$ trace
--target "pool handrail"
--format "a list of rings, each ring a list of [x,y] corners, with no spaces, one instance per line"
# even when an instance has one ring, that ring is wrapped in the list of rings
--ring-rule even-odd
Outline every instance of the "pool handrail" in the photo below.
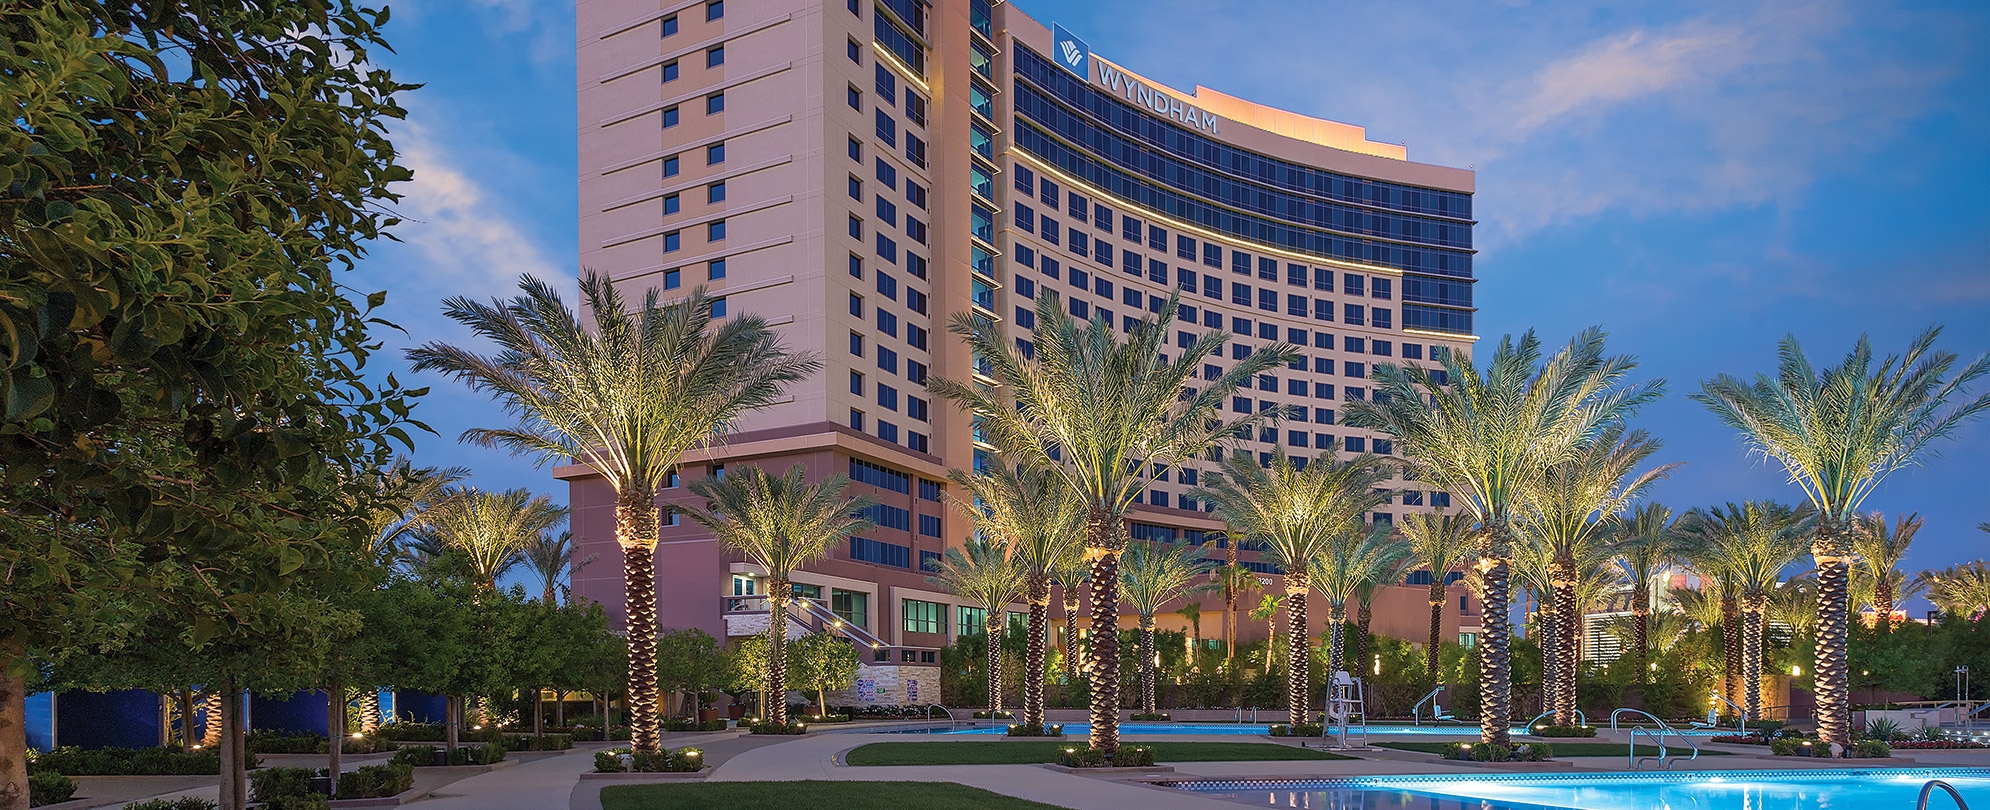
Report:
[[[1926,782],[1920,791],[1915,810],[1927,810],[1933,790],[1938,787],[1949,794],[1960,810],[1968,810],[1968,806],[1957,789],[1945,781],[1937,779]]]
[[[1546,717],[1552,716],[1554,712],[1551,710],[1540,713],[1521,726],[1523,732],[1534,729],[1534,723]],[[1586,716],[1582,710],[1578,708],[1574,710],[1578,720],[1578,725],[1587,726],[1587,721]]]
[[[1638,735],[1642,733],[1651,738],[1658,749],[1657,761],[1661,768],[1669,768],[1670,755],[1663,739],[1668,735],[1676,737],[1683,741],[1692,752],[1686,761],[1696,761],[1700,753],[1697,742],[1673,728],[1663,720],[1643,710],[1622,706],[1611,713],[1611,730],[1618,730],[1619,717],[1626,713],[1641,715],[1649,719],[1657,725],[1656,731],[1639,726],[1631,727],[1627,754],[1627,767],[1635,771],[1640,760],[1636,756],[1636,744]]]
[[[1746,724],[1749,718],[1746,710],[1719,693],[1716,689],[1709,692],[1716,701],[1725,704],[1734,710],[1737,720],[1736,733],[1742,735],[1747,735]],[[1708,724],[1708,728],[1718,728],[1718,723]]]
[[[1440,684],[1434,688],[1415,703],[1413,707],[1412,716],[1413,725],[1420,725],[1421,713],[1421,707],[1428,702],[1432,707],[1432,717],[1433,723],[1455,718],[1445,714],[1435,700],[1436,696],[1445,690],[1448,686]]]

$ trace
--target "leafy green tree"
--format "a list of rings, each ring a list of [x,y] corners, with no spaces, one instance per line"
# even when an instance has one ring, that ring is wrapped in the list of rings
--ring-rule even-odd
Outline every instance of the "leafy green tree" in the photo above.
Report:
[[[859,659],[856,651],[850,642],[825,633],[811,633],[801,637],[788,646],[789,664],[795,682],[817,693],[817,711],[826,716],[829,712],[826,695],[827,691],[847,689],[854,685],[859,669]]]
[[[682,692],[687,697],[687,709],[692,719],[697,719],[703,692],[725,684],[726,662],[722,647],[716,639],[697,627],[661,633],[658,638],[657,668],[659,689]]]
[[[1594,328],[1581,333],[1544,365],[1540,341],[1532,332],[1503,339],[1484,370],[1472,365],[1465,351],[1445,352],[1442,382],[1430,370],[1414,365],[1381,364],[1375,368],[1375,398],[1347,403],[1346,424],[1387,433],[1420,480],[1452,493],[1480,524],[1477,570],[1484,616],[1479,654],[1482,741],[1508,745],[1511,725],[1510,574],[1516,529],[1528,483],[1548,466],[1560,461],[1599,432],[1662,394],[1662,381],[1629,384],[1627,377],[1637,364],[1632,358],[1606,356],[1604,332]]]
[[[593,323],[585,324],[550,285],[527,276],[520,281],[522,294],[510,301],[485,304],[457,296],[444,301],[446,314],[498,346],[498,354],[486,357],[456,346],[434,342],[408,353],[415,369],[442,371],[504,403],[518,419],[511,428],[466,430],[464,440],[537,458],[541,464],[578,462],[603,477],[616,493],[616,541],[623,552],[629,669],[627,678],[632,748],[652,754],[660,749],[655,679],[657,491],[685,453],[721,437],[743,415],[775,404],[789,387],[820,370],[820,359],[788,350],[764,318],[742,313],[715,325],[711,300],[700,288],[684,299],[664,304],[653,288],[633,311],[611,282],[590,272],[581,279],[579,291]]]
[[[17,44],[0,55],[0,100],[10,112],[0,138],[0,410],[0,536],[0,570],[8,571],[0,607],[0,809],[26,807],[24,695],[26,675],[78,651],[120,643],[155,625],[149,614],[176,611],[196,642],[257,632],[281,635],[299,613],[262,600],[329,563],[318,545],[332,534],[318,502],[350,471],[386,465],[388,439],[404,442],[410,394],[393,381],[368,388],[356,372],[377,347],[366,331],[381,294],[349,297],[337,277],[392,220],[390,184],[408,179],[386,137],[386,121],[403,116],[393,94],[406,88],[368,59],[386,14],[336,0],[221,7],[98,3],[14,4],[0,10],[0,41]],[[231,777],[221,794],[232,809],[247,799]]]
[[[1705,382],[1693,397],[1744,438],[1755,451],[1779,463],[1806,494],[1818,517],[1811,550],[1818,572],[1818,633],[1814,667],[1820,741],[1849,749],[1852,738],[1847,655],[1849,573],[1857,514],[1865,498],[1891,473],[1922,461],[1935,442],[1946,439],[1990,408],[1990,393],[1970,397],[1967,388],[1990,371],[1990,354],[1959,367],[1956,354],[1933,349],[1941,330],[1936,326],[1918,336],[1903,355],[1885,357],[1875,368],[1871,343],[1863,336],[1840,364],[1819,371],[1810,363],[1793,335],[1782,341],[1777,376],[1759,375],[1751,382],[1725,374]]]
[[[1002,636],[1007,606],[1022,594],[1023,574],[1008,542],[992,540],[984,535],[970,539],[960,547],[949,548],[934,567],[928,581],[978,605],[983,611],[983,632],[988,637],[986,671],[989,693],[989,711],[1003,712],[1002,667]]]
[[[1013,550],[1012,557],[1023,581],[1023,595],[1029,606],[1023,688],[1023,725],[1042,726],[1044,722],[1044,681],[1052,577],[1082,561],[1083,509],[1059,475],[1040,468],[1013,467],[1000,458],[992,459],[984,470],[973,473],[951,470],[948,477],[968,493],[968,498],[950,497],[959,507],[973,515],[978,533],[999,538]],[[1065,588],[1068,597],[1076,594],[1075,588]]]
[[[859,516],[871,503],[869,496],[844,496],[848,478],[835,474],[812,484],[805,480],[806,468],[798,463],[778,478],[753,465],[727,471],[723,477],[698,479],[690,489],[705,501],[704,509],[685,508],[694,520],[713,531],[723,546],[740,552],[767,573],[769,608],[767,690],[771,702],[765,717],[774,724],[787,724],[785,646],[792,571],[828,554],[829,550],[873,524]]]
[[[1185,348],[1168,349],[1176,306],[1172,298],[1156,320],[1142,320],[1122,343],[1116,326],[1099,317],[1086,324],[1071,319],[1054,293],[1038,296],[1032,355],[1025,355],[1002,325],[961,312],[952,320],[949,330],[962,337],[989,383],[933,379],[928,388],[972,412],[990,441],[1014,462],[1057,471],[1085,506],[1091,608],[1090,693],[1090,748],[1110,754],[1118,749],[1119,659],[1117,626],[1120,582],[1118,558],[1128,539],[1125,517],[1137,498],[1175,466],[1201,458],[1226,440],[1253,431],[1273,416],[1267,412],[1226,419],[1223,410],[1232,393],[1297,355],[1288,345],[1263,346],[1210,381],[1201,379],[1203,362],[1230,340],[1227,332],[1210,331]]]
[[[1155,646],[1156,616],[1162,606],[1171,601],[1196,592],[1199,588],[1196,580],[1206,577],[1212,566],[1202,562],[1200,546],[1183,541],[1147,542],[1129,544],[1121,559],[1122,585],[1120,589],[1126,602],[1136,611],[1139,623],[1139,642],[1138,651],[1142,712],[1157,713],[1155,686],[1156,650]]]
[[[1324,447],[1319,457],[1302,467],[1284,452],[1275,452],[1270,466],[1260,465],[1252,455],[1241,451],[1224,460],[1219,471],[1203,475],[1204,484],[1191,492],[1191,497],[1214,504],[1216,516],[1227,524],[1233,543],[1248,538],[1263,544],[1266,557],[1285,570],[1285,607],[1289,623],[1287,695],[1288,721],[1295,725],[1306,722],[1311,659],[1307,595],[1312,587],[1312,561],[1327,552],[1338,534],[1361,526],[1366,513],[1389,497],[1380,487],[1393,474],[1375,455],[1365,454],[1339,461],[1337,442]]]

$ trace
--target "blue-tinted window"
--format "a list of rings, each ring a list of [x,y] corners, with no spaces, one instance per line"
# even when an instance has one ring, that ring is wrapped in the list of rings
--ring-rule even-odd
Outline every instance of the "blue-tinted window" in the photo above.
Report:
[[[882,542],[860,537],[851,537],[850,557],[853,560],[905,568],[911,567],[909,546]],[[938,632],[934,630],[926,632]]]

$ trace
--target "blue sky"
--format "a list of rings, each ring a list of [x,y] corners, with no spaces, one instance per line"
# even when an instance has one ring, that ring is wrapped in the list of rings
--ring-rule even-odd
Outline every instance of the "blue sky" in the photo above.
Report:
[[[1592,323],[1610,330],[1613,349],[1642,357],[1646,373],[1671,380],[1671,395],[1637,420],[1668,443],[1660,458],[1686,463],[1655,497],[1678,508],[1753,498],[1798,498],[1779,473],[1746,456],[1736,437],[1684,396],[1716,372],[1751,374],[1772,367],[1776,340],[1793,331],[1819,363],[1837,360],[1863,332],[1892,352],[1932,322],[1947,325],[1942,345],[1971,358],[1990,344],[1990,50],[1990,9],[1966,2],[1328,3],[1305,0],[1018,0],[1024,11],[1084,36],[1096,52],[1173,87],[1209,86],[1255,101],[1367,127],[1371,139],[1406,143],[1411,159],[1477,169],[1478,328],[1488,346],[1503,334],[1533,328],[1554,344]],[[416,174],[401,208],[410,221],[363,263],[355,286],[389,291],[387,316],[408,329],[389,344],[467,337],[438,314],[443,295],[508,296],[519,273],[571,278],[576,272],[573,7],[549,0],[417,0],[396,4],[387,32],[398,53],[382,60],[403,80],[427,84],[405,98],[412,115],[395,139]],[[1924,468],[1897,473],[1869,504],[1890,513],[1917,511],[1928,521],[1906,563],[1911,570],[1990,555],[1976,523],[1990,520],[1990,426],[1973,425]],[[441,379],[418,412],[442,435],[421,439],[417,462],[471,466],[480,486],[565,490],[528,463],[454,442],[463,428],[502,421],[497,408]]]

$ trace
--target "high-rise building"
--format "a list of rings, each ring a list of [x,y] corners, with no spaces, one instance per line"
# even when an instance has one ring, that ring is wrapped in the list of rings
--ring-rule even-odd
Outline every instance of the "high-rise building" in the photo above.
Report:
[[[745,418],[722,444],[685,460],[681,481],[744,464],[844,474],[878,499],[871,530],[797,576],[798,592],[861,633],[879,701],[911,702],[938,689],[927,668],[956,634],[978,630],[980,613],[926,581],[922,568],[973,528],[944,498],[946,471],[973,467],[980,452],[970,420],[924,390],[929,377],[971,378],[977,362],[946,328],[957,314],[997,320],[1027,343],[1036,296],[1055,291],[1071,314],[1127,328],[1177,296],[1177,338],[1223,329],[1233,340],[1206,372],[1278,341],[1300,346],[1304,357],[1234,398],[1233,411],[1288,410],[1244,450],[1310,456],[1336,438],[1351,452],[1392,453],[1388,440],[1340,425],[1341,403],[1368,395],[1368,371],[1377,363],[1432,364],[1472,341],[1472,172],[1407,161],[1405,147],[1368,140],[1362,128],[1257,105],[1204,87],[1184,93],[1145,78],[1010,4],[977,0],[663,0],[579,0],[580,266],[671,298],[703,285],[726,314],[757,313],[775,322],[789,345],[822,356],[826,371],[793,389],[788,401]],[[660,624],[739,636],[765,627],[759,572],[691,524],[664,526],[657,562]],[[620,616],[623,596],[608,487],[585,468],[560,469],[569,484],[580,551],[604,560],[576,575],[576,590]],[[1222,526],[1186,494],[1201,471],[1186,466],[1144,495],[1130,529],[1134,538],[1212,540]],[[1425,585],[1387,589],[1377,607],[1376,629],[1420,641],[1428,620]],[[1402,480],[1374,520],[1449,505],[1447,494]],[[1444,626],[1469,644],[1478,622],[1476,602],[1454,587]],[[1279,573],[1246,549],[1243,557],[1269,581]],[[662,493],[665,502],[689,497],[681,485]]]

